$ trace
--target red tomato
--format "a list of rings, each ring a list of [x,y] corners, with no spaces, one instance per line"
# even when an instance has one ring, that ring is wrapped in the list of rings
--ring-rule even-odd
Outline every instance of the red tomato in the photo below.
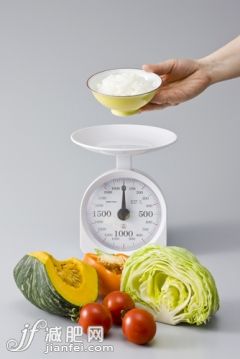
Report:
[[[104,335],[107,335],[112,325],[112,320],[110,311],[102,304],[98,303],[90,303],[83,306],[80,312],[80,317],[78,323],[78,324],[82,326],[83,330],[83,332],[87,334],[88,327],[91,326],[102,326],[104,331]]]
[[[129,294],[119,291],[113,291],[106,296],[103,301],[103,304],[108,308],[111,313],[114,324],[119,325],[121,325],[122,321],[122,316],[129,310],[135,307],[134,301],[132,299]]]
[[[124,315],[122,323],[122,328],[124,336],[128,339],[128,341],[132,342],[136,344],[145,344],[152,340],[156,333],[156,324],[152,315],[145,310],[136,308],[129,311]]]

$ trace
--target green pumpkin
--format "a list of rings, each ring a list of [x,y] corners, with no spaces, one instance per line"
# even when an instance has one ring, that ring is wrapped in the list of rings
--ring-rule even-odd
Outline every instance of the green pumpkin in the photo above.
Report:
[[[18,287],[25,297],[33,304],[41,309],[49,312],[55,314],[70,318],[76,322],[79,317],[79,309],[84,305],[88,303],[93,302],[97,299],[98,293],[98,282],[97,273],[95,269],[89,265],[75,258],[71,258],[63,261],[56,260],[53,256],[46,252],[34,252],[24,256],[19,262],[14,269],[14,278]]]

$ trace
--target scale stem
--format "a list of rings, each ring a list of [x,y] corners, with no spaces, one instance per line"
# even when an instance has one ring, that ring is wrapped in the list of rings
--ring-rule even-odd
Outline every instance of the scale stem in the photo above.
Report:
[[[131,155],[117,155],[116,158],[116,168],[119,169],[128,169],[128,170],[132,169],[132,159]]]

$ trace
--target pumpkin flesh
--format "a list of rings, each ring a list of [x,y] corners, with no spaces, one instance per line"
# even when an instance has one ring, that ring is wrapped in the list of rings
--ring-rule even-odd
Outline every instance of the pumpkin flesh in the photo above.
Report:
[[[26,298],[36,306],[51,313],[69,317],[74,320],[78,320],[80,307],[90,302],[94,302],[97,298],[98,294],[98,280],[96,270],[89,265],[75,258],[71,258],[67,260],[61,261],[56,260],[52,255],[46,252],[32,252],[21,259],[14,269],[14,276],[16,284]]]
[[[97,274],[95,270],[92,270],[92,267],[79,260],[74,258],[70,258],[66,260],[60,261],[56,260],[53,256],[45,252],[33,252],[29,254],[38,259],[45,267],[50,280],[52,284],[58,293],[66,300],[72,304],[77,306],[81,306],[86,304],[95,300],[98,294],[97,285],[94,286],[94,283],[97,283]]]

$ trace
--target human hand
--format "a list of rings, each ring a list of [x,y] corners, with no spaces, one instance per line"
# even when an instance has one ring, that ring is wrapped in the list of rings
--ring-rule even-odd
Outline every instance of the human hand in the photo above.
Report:
[[[187,59],[171,59],[158,64],[149,64],[142,67],[145,71],[153,72],[159,75],[163,81],[162,85],[150,103],[140,109],[140,112],[145,111],[158,109],[162,109],[169,106],[173,106],[186,101],[198,95],[210,85],[211,81],[208,69],[204,61]]]

